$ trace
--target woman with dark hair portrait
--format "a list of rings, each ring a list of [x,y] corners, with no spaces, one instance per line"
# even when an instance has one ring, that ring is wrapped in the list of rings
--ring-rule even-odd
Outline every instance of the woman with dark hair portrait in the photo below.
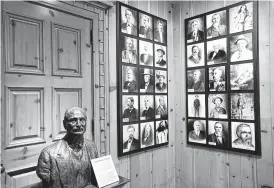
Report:
[[[250,15],[250,11],[248,9],[246,4],[242,5],[241,5],[239,10],[238,10],[237,14],[234,18],[234,22],[233,23],[235,31],[238,32],[247,30],[252,29],[253,23],[252,19],[252,15]]]
[[[149,146],[151,146],[153,143],[153,133],[151,124],[147,123],[144,127],[142,135],[142,145],[146,147]]]

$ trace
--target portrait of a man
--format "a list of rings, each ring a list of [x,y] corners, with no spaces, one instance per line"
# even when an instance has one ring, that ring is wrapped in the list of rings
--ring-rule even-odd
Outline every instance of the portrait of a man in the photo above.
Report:
[[[151,66],[153,66],[153,44],[148,42],[142,41],[140,39],[139,44],[139,50],[140,56],[139,61],[140,65]]]
[[[231,46],[231,62],[242,61],[246,60],[250,60],[253,59],[253,53],[251,49],[252,49],[252,44],[249,39],[252,39],[252,35],[250,32],[249,34],[241,35],[237,36],[233,38],[232,37]],[[236,38],[237,37],[236,41],[234,38]],[[235,42],[232,41],[235,40]],[[234,44],[235,46],[233,46]],[[236,48],[234,47],[236,46]]]
[[[152,122],[148,122],[144,123],[141,123],[141,131],[142,129],[141,138],[141,148],[143,148],[154,145],[154,123]]]
[[[165,68],[167,67],[166,56],[166,47],[155,44],[155,67]]]
[[[209,95],[209,100],[208,100],[209,102],[211,98],[212,104],[209,105],[209,116],[211,118],[227,118],[227,114],[226,105],[223,104],[224,100],[224,94],[219,94],[215,96],[213,94]],[[213,108],[210,108],[211,107],[213,106]]]
[[[163,120],[161,121],[157,121],[156,124],[156,144],[160,144],[168,142],[168,125],[167,120]]]
[[[124,125],[123,128],[123,138],[124,136],[123,151],[124,153],[127,152],[136,150],[140,148],[140,143],[138,131],[138,124],[132,124],[130,125]]]
[[[232,141],[233,139],[232,146],[234,148],[236,148],[250,150],[255,150],[254,131],[254,124],[252,123],[244,123],[232,122],[232,132],[233,130],[232,137]],[[234,136],[235,134],[236,136],[236,137]]]
[[[196,69],[194,70],[189,70],[188,73],[188,92],[201,92],[205,90],[204,84],[205,76],[204,69]]]
[[[213,64],[226,63],[227,58],[226,47],[226,38],[222,39],[207,42],[208,63],[206,64],[210,65]]]
[[[137,29],[136,18],[137,12],[129,8],[122,6],[121,9],[121,31],[122,33],[126,33],[132,35],[137,35]]]
[[[225,148],[227,148],[228,144],[228,136],[227,131],[228,127],[227,126],[227,122],[217,121],[209,121],[209,133],[213,131],[213,133],[208,135],[208,141],[209,145],[214,145],[218,147]]]
[[[209,68],[209,75],[210,73],[209,82],[209,87],[210,91],[224,91],[226,90],[225,73],[225,67],[223,66],[221,67],[217,67]]]
[[[136,46],[135,44],[137,43],[136,39],[135,39],[128,37],[124,37],[125,41],[125,50],[122,51],[122,61],[123,63],[127,63],[136,64],[137,62],[137,53]]]
[[[198,43],[200,44],[188,45],[187,48],[187,66],[190,67],[203,66],[204,64],[204,54],[203,56],[204,51],[204,47],[203,43]]]
[[[140,92],[151,93],[155,92],[154,91],[154,84],[152,80],[153,77],[152,72],[154,70],[151,70],[147,68],[141,69],[143,68],[139,69],[142,71],[141,74],[144,77],[140,77],[142,82],[141,82],[142,84],[140,86]]]
[[[214,13],[212,14],[207,16],[207,38],[209,38],[221,36],[226,35],[227,31],[226,24],[226,12],[225,10],[220,12]]]
[[[140,96],[140,100],[144,102],[143,103],[140,108],[141,108],[142,113],[140,118],[141,120],[145,120],[154,119],[154,110],[153,95],[149,96],[145,95],[147,96]]]
[[[156,114],[155,118],[158,119],[167,119],[168,115],[167,102],[167,96],[160,96],[156,95],[155,97],[156,109]]]
[[[161,43],[166,43],[166,22],[162,20],[156,20],[158,19],[154,20],[154,40]]]
[[[188,140],[191,142],[203,143],[204,145],[206,142],[206,133],[204,125],[205,125],[205,121],[203,120],[189,120],[188,125],[189,132],[188,135]],[[192,124],[192,128],[191,126]]]
[[[233,93],[235,94],[231,94],[231,119],[241,119],[250,120],[254,120],[255,117],[254,116],[255,111],[254,106],[254,94],[252,93]]]
[[[188,97],[188,116],[191,117],[205,117],[205,106],[205,94],[189,94]]]
[[[123,77],[124,81],[123,88],[123,92],[129,92],[129,93],[133,92],[137,92],[138,90],[136,78],[135,73],[136,75],[136,67],[130,67],[124,66],[123,69]]]
[[[162,71],[158,70],[156,72],[156,79],[157,77],[156,81],[157,79],[156,84],[156,93],[166,93],[167,91],[166,76],[166,71]]]
[[[231,65],[230,68],[230,80],[231,90],[253,90],[254,86],[254,82],[253,67],[253,63],[244,63],[246,64]]]
[[[139,14],[140,25],[139,32],[139,37],[152,40],[153,39],[152,26],[152,18],[150,16],[140,13]]]
[[[134,96],[128,96],[124,95],[123,98],[124,105],[124,109],[122,117],[123,118],[123,122],[127,122],[136,121],[138,120],[138,109],[135,108],[135,106],[138,106],[138,98],[137,96],[133,97]]]
[[[191,20],[188,22],[188,28],[187,41],[188,43],[191,42],[199,41],[204,40],[203,22],[203,21],[202,17],[197,19]]]

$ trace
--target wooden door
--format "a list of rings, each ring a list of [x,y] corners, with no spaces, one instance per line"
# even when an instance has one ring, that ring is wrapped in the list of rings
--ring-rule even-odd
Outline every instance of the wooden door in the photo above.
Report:
[[[93,49],[91,42],[91,37],[93,24],[92,19],[88,19],[74,15],[55,9],[27,2],[10,2],[6,1],[2,3],[3,37],[3,42],[2,81],[2,95],[3,101],[2,106],[2,148],[1,157],[6,171],[2,176],[2,187],[11,187],[15,188],[24,187],[28,187],[40,181],[35,172],[38,157],[42,149],[57,140],[63,137],[65,133],[62,122],[64,113],[67,108],[75,106],[83,107],[87,111],[88,123],[86,137],[92,139],[91,121],[92,117],[93,95],[92,83],[93,77],[92,59]]]

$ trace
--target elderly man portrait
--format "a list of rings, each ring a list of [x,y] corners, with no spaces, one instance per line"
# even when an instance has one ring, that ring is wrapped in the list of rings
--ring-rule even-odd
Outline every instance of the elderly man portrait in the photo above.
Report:
[[[134,40],[133,38],[125,37],[126,39],[126,50],[123,50],[122,53],[122,62],[127,63],[136,64],[137,55],[137,51],[134,48]]]
[[[220,49],[221,45],[216,42],[214,43],[213,44],[213,51],[210,52],[208,57],[208,61],[214,61],[214,64],[226,61],[226,52],[224,50]]]
[[[145,117],[146,120],[151,119],[155,118],[154,117],[154,109],[150,106],[151,104],[151,102],[148,96],[145,96],[144,99],[144,107],[145,107],[142,113],[142,117]]]
[[[140,86],[141,92],[143,91],[147,93],[153,93],[154,91],[154,84],[151,84],[151,78],[153,75],[151,74],[151,70],[147,68],[144,68],[144,69],[143,73],[141,73],[144,77],[144,81],[142,85]]]
[[[96,148],[95,143],[90,140],[84,138],[84,134],[86,131],[87,121],[86,112],[81,108],[77,107],[73,107],[66,110],[64,117],[63,124],[66,131],[66,135],[62,139],[47,147],[42,151],[39,157],[36,171],[38,176],[42,181],[42,188],[47,187],[58,188],[62,187],[81,188],[96,183],[94,172],[90,161],[93,159],[98,157],[98,153]]]
[[[198,46],[197,45],[193,45],[191,49],[191,56],[188,57],[189,65],[191,64],[195,66],[196,65],[197,67],[199,63],[200,64],[202,58],[200,54],[200,50]]]
[[[158,59],[155,64],[157,67],[166,67],[166,62],[163,58],[163,57],[165,54],[165,52],[162,46],[159,46],[157,49],[157,57]]]
[[[215,106],[212,110],[211,108],[210,114],[210,118],[222,118],[222,114],[223,115],[227,114],[227,112],[225,108],[221,107],[222,102],[223,104],[223,99],[221,97],[217,96],[218,97],[214,97],[212,100],[212,103],[216,104],[215,105]]]
[[[128,97],[127,102],[127,107],[124,111],[122,117],[123,118],[128,118],[128,121],[137,121],[138,117],[138,112],[136,108],[134,106],[134,98],[132,97]]]
[[[127,141],[123,143],[123,148],[125,151],[123,152],[132,151],[140,148],[140,141],[134,137],[135,129],[136,128],[132,125],[128,125],[127,129],[128,135],[128,139]]]
[[[227,30],[225,25],[221,24],[221,15],[218,13],[216,13],[212,15],[212,24],[207,30],[207,35],[208,39],[210,37],[216,37],[224,35],[227,33]]]
[[[239,61],[249,60],[253,59],[253,52],[247,48],[249,42],[247,38],[243,35],[240,35],[234,43],[236,45],[237,49],[233,54],[232,53],[231,60],[232,62]]]
[[[196,20],[192,20],[191,23],[191,30],[192,30],[187,36],[187,40],[191,40],[192,42],[197,41],[204,40],[204,32],[200,30],[201,23],[200,22],[198,19],[194,19]]]
[[[226,89],[225,81],[223,77],[223,70],[220,68],[215,68],[213,72],[213,80],[209,80],[209,88],[210,90],[221,91],[225,91]]]
[[[166,121],[161,121],[159,124],[158,128],[156,130],[156,142],[157,144],[161,144],[167,142],[167,136],[168,132],[167,123]]]
[[[156,76],[158,80],[158,82],[156,84],[156,92],[162,92],[160,93],[167,92],[167,84],[164,82],[165,78],[166,77],[164,72],[162,71],[158,71],[156,74]]]
[[[124,13],[126,20],[126,22],[121,24],[121,30],[124,34],[125,33],[133,35],[137,35],[137,28],[134,24],[132,12],[130,9],[125,9],[125,15]]]
[[[150,123],[146,123],[143,129],[142,136],[142,145],[145,147],[153,145],[154,142],[153,141],[154,135],[153,137],[153,132],[152,127]]]
[[[193,73],[192,81],[188,84],[188,89],[190,89],[194,91],[195,92],[200,92],[205,90],[204,86],[204,82],[200,79],[201,77],[201,71],[199,70],[194,70]]]
[[[126,76],[127,81],[125,81],[123,88],[124,89],[128,91],[129,92],[137,92],[137,81],[136,83],[135,78],[133,68],[128,67],[130,68],[127,69]]]
[[[190,131],[188,135],[189,139],[189,141],[199,141],[197,142],[205,141],[206,137],[205,131],[202,129],[204,129],[204,125],[202,121],[198,120],[195,120],[193,123],[193,129],[195,130]]]
[[[145,42],[144,41],[143,50],[140,56],[140,65],[153,66],[153,57],[149,52],[149,47],[147,42]],[[151,47],[152,49],[152,46]]]
[[[236,131],[237,139],[234,140],[232,144],[232,147],[234,147],[246,149],[254,150],[254,145],[252,143],[252,135],[251,128],[249,124],[241,123],[241,124],[237,126]]]
[[[157,108],[156,109],[156,117],[158,116],[162,119],[166,119],[168,116],[168,110],[163,96],[159,96],[159,104]]]
[[[143,14],[140,15],[142,16],[140,20],[142,20],[142,25],[140,24],[141,25],[139,31],[139,35],[140,37],[152,40],[153,39],[152,35],[151,20],[149,19],[152,19],[148,16]]]
[[[154,38],[154,40],[158,42],[165,43],[166,43],[166,34],[164,30],[164,22],[160,20],[157,20],[157,28],[155,30],[154,35],[155,33]]]
[[[208,142],[211,142],[216,144],[216,146],[221,147],[227,147],[228,142],[228,138],[226,133],[224,132],[224,128],[222,123],[220,122],[215,122],[214,127],[214,132],[213,134],[209,134],[208,137]]]

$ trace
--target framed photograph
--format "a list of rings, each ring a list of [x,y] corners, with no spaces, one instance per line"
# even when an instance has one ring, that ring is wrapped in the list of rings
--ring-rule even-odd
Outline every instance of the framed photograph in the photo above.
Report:
[[[205,118],[205,108],[206,110],[205,101],[205,95],[203,94],[194,94],[192,95],[188,95],[188,116],[191,117]]]
[[[216,37],[223,36],[227,34],[227,29],[226,10],[222,10],[222,11],[212,13],[206,16],[206,23],[207,31],[206,29],[207,37],[208,39]]]
[[[138,92],[138,76],[137,67],[127,66],[122,66],[122,81],[123,85],[122,92],[132,93],[137,92]]]
[[[254,78],[253,67],[253,63],[244,63],[246,64],[241,64],[231,65],[230,68],[230,84],[231,90],[253,90],[254,88]]]
[[[167,71],[159,70],[154,70],[156,71],[155,76],[155,80],[156,80],[155,85],[155,89],[156,91],[154,92],[159,93],[167,93],[167,87],[168,89],[167,82]]]
[[[154,122],[153,121],[149,122],[141,123],[141,148],[150,147],[148,146],[153,146],[154,144]]]
[[[193,142],[202,144],[206,144],[206,121],[204,120],[193,119],[189,119],[188,122],[187,129],[188,127],[188,140],[189,142]]]
[[[208,121],[208,133],[207,137],[208,143],[209,145],[214,146],[220,148],[228,148],[229,141],[229,137],[228,122],[226,121]]]
[[[140,149],[139,129],[138,124],[131,124],[127,125],[123,125],[123,151],[124,153]]]
[[[249,2],[249,3],[242,4],[240,5],[229,9],[230,27],[230,33],[234,33],[246,31],[254,29],[253,28],[253,2]]]
[[[167,22],[164,20],[158,18],[154,18],[154,41],[161,43],[162,43],[166,44],[167,42]]]
[[[167,61],[166,54],[166,47],[161,45],[155,44],[155,53],[154,51],[155,57],[155,67],[166,68],[167,68],[167,63],[166,59]]]
[[[195,18],[188,21],[186,27],[187,28],[186,37],[187,43],[195,42],[204,40],[205,36],[204,31],[204,18],[202,17],[197,17],[199,18]]]
[[[204,92],[205,90],[205,69],[191,69],[193,70],[188,70],[188,92]]]
[[[122,44],[121,49],[122,50],[121,53],[122,61],[123,63],[136,64],[138,63],[137,48],[137,40],[133,38],[124,36],[123,38],[122,36],[121,46]]]
[[[253,52],[252,37],[252,33],[246,33],[248,34],[243,34],[235,36],[232,36],[230,42],[230,46],[231,56],[230,61],[233,62],[244,61],[253,59]]]
[[[148,42],[144,41],[141,41],[140,39],[139,44],[139,63],[140,65],[149,66],[153,66],[153,58],[154,60],[153,53],[153,43]]]
[[[125,6],[121,6],[121,11],[120,15],[121,21],[120,29],[121,27],[121,32],[124,33],[131,35],[137,35],[137,11],[136,11],[133,9]]]
[[[221,39],[212,41],[208,41],[207,44],[207,65],[211,65],[215,64],[226,63],[227,61],[227,39],[225,38]]]
[[[137,121],[139,117],[138,114],[138,96],[136,95],[124,95],[122,96],[123,104],[122,114],[123,122],[128,122]]]
[[[167,95],[156,95],[155,98],[155,119],[166,119],[168,118],[167,99]]]
[[[168,141],[168,132],[169,134],[168,125],[168,121],[166,120],[162,120],[160,121],[156,121],[156,144],[160,144],[167,143]]]
[[[140,71],[139,75],[140,75],[139,79],[141,80],[139,80],[140,86],[140,92],[143,93],[153,93],[154,91],[154,82],[153,69],[145,68],[141,68],[139,69]]]
[[[139,37],[141,38],[150,39],[148,40],[153,40],[153,36],[152,23],[153,22],[152,17],[146,14],[140,13],[139,14]]]
[[[250,120],[254,120],[254,94],[252,93],[233,93],[235,94],[231,94],[231,119],[239,119]]]
[[[205,65],[204,60],[204,44],[202,43],[197,43],[199,44],[188,45],[187,48],[187,67],[192,67],[203,66]]]
[[[155,114],[154,109],[154,99],[153,95],[141,95],[140,98],[140,120],[150,120],[154,119]]]
[[[255,141],[255,134],[254,123],[240,122],[232,122],[231,125],[232,144],[232,148],[255,151],[255,146],[256,148]]]
[[[210,67],[209,70],[209,90],[212,91],[226,91],[226,75],[225,66],[221,66],[217,67]]]
[[[227,119],[228,115],[227,105],[228,107],[227,98],[227,94],[210,94],[208,97],[208,117],[210,118]]]

